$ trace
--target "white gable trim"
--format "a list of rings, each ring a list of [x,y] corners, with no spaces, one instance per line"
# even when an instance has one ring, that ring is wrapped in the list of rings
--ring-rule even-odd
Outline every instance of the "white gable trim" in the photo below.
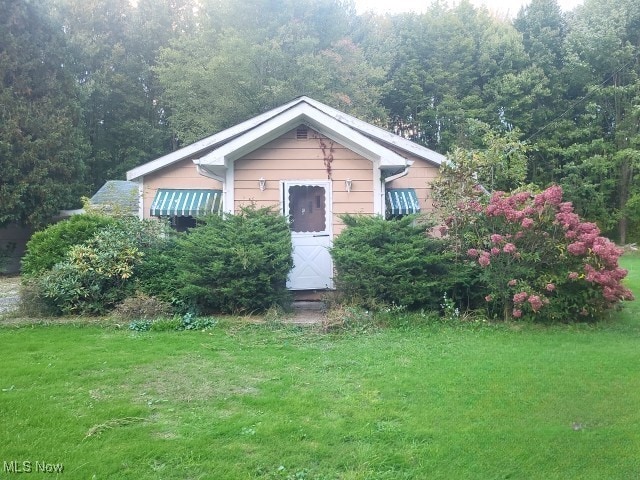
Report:
[[[126,176],[127,180],[132,180],[136,179],[189,157],[194,156],[226,141],[234,136],[239,135],[285,110],[299,102],[299,98],[293,101],[269,111],[229,128],[179,149],[128,171]]]
[[[399,148],[418,157],[439,165],[446,160],[445,156],[393,133],[344,113],[327,105],[307,97],[300,97],[306,102],[342,123],[355,129],[363,134],[368,135],[388,144]]]
[[[387,147],[376,143],[378,141],[438,165],[445,161],[446,157],[434,151],[375,126],[339,111],[322,103],[303,96],[227,129],[144,164],[128,171],[126,176],[127,180],[134,180],[187,158],[197,158],[202,154],[225,144],[236,137],[241,136],[295,107],[303,106],[304,113],[308,115],[309,125],[328,137],[362,154],[357,148],[361,145],[365,157],[373,160],[376,156],[389,159],[382,161],[381,167],[392,166],[400,166],[397,153],[391,156],[381,155],[381,151],[390,151]],[[313,115],[312,110],[324,115]],[[370,143],[377,144],[374,148]],[[324,125],[332,119],[329,125]],[[384,165],[388,160],[390,165]],[[369,154],[373,154],[373,158]]]
[[[313,129],[377,164],[382,168],[405,167],[408,160],[392,150],[372,140],[307,103],[299,103],[235,138],[208,153],[194,162],[201,166],[212,166],[217,171],[222,167],[230,168],[234,161],[255,150],[265,144],[281,136],[302,123],[309,125]]]
[[[373,175],[372,179],[373,185],[373,214],[380,215],[384,216],[384,206],[383,197],[384,193],[382,187],[381,174],[380,176],[379,166],[373,163]]]

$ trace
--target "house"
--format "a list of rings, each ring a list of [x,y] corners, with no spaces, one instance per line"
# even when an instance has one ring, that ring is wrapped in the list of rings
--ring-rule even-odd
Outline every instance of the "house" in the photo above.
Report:
[[[429,210],[429,185],[445,156],[309,98],[300,97],[288,103],[128,171],[127,180],[138,184],[140,218],[171,217],[175,228],[182,229],[194,224],[194,217],[202,213],[235,212],[243,205],[274,206],[290,219],[294,252],[294,267],[289,277],[288,288],[292,290],[332,289],[333,267],[328,247],[344,227],[339,216],[346,213],[395,216]]]

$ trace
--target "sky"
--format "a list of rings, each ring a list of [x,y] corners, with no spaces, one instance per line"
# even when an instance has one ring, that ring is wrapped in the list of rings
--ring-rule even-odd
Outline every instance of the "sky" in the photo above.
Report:
[[[355,0],[357,12],[362,13],[366,11],[372,10],[377,13],[399,13],[412,11],[417,12],[423,12],[431,2],[430,0]],[[484,6],[501,16],[515,17],[519,11],[521,7],[528,4],[531,0],[470,0],[476,6]],[[564,11],[568,11],[583,3],[583,0],[558,0],[559,5]],[[451,4],[458,3],[454,0],[449,0]]]

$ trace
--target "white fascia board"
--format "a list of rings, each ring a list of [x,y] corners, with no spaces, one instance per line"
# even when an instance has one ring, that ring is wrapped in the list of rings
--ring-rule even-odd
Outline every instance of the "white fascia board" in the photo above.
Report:
[[[144,218],[144,178],[139,178],[137,182],[138,184],[138,218],[141,220],[145,219]]]
[[[186,146],[182,148],[127,171],[126,176],[127,180],[133,180],[165,167],[179,161],[204,151],[257,126],[274,116],[300,102],[300,98],[250,119],[246,121]]]
[[[383,188],[383,183],[377,170],[379,167],[374,162],[373,167],[373,214],[385,217],[384,216],[384,206],[383,197],[384,193]]]
[[[223,208],[225,213],[230,214],[235,214],[235,177],[233,168],[229,168],[225,173],[225,181],[223,184]]]
[[[438,165],[440,165],[446,160],[445,156],[393,133],[344,113],[320,102],[314,100],[307,97],[302,97],[303,100],[318,109],[342,123],[366,135],[368,135],[395,147]]]
[[[198,164],[222,167],[229,167],[232,162],[280,136],[303,123],[368,159],[379,164],[380,167],[407,166],[407,159],[384,146],[379,144],[334,118],[304,102],[300,103],[282,112],[198,159]]]

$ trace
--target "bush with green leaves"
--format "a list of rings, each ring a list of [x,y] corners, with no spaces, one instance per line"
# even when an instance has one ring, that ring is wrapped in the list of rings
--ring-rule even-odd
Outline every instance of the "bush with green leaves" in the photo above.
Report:
[[[171,305],[174,311],[184,313],[189,312],[189,305],[185,304],[185,300],[180,294],[180,289],[184,286],[183,282],[179,277],[183,253],[177,239],[186,233],[178,233],[166,236],[165,241],[145,250],[145,255],[137,268],[136,280],[138,291],[161,300]]]
[[[52,269],[54,265],[64,260],[71,247],[84,243],[94,236],[99,230],[115,223],[115,219],[100,215],[75,215],[68,219],[61,221],[33,234],[31,238],[26,245],[26,251],[22,261],[22,274],[26,276],[35,276]]]
[[[163,317],[152,320],[150,319],[141,319],[130,322],[128,329],[139,332],[154,331],[158,332],[175,331],[205,331],[214,328],[218,323],[216,319],[209,317],[198,317],[190,313],[180,316],[174,316],[170,318]]]
[[[379,217],[345,215],[342,219],[347,227],[335,240],[331,251],[336,271],[336,287],[348,302],[371,308],[394,305],[404,306],[410,309],[423,308],[438,309],[443,293],[454,290],[464,283],[464,273],[451,269],[452,254],[447,252],[445,242],[426,234],[424,225],[415,225],[413,216],[389,221]]]
[[[36,284],[46,302],[59,313],[68,314],[102,314],[110,310],[125,298],[131,295],[135,288],[135,277],[136,269],[144,256],[144,251],[166,241],[163,226],[156,221],[143,221],[133,218],[126,218],[117,221],[101,229],[88,241],[71,247],[64,260],[55,264],[53,268],[35,279]]]
[[[582,319],[597,319],[607,310],[618,305],[621,301],[634,299],[622,282],[628,272],[618,266],[618,259],[623,252],[609,240],[599,235],[600,231],[594,223],[582,221],[574,211],[571,202],[562,202],[562,188],[553,186],[536,195],[525,191],[513,194],[494,192],[486,206],[474,201],[459,205],[460,217],[452,215],[448,223],[461,237],[461,245],[467,247],[466,255],[478,268],[485,287],[485,298],[489,315],[507,319],[526,317],[538,321],[570,321]]]
[[[175,251],[177,255],[176,269],[179,281],[182,285],[176,292],[184,306],[191,310],[199,312],[218,312],[249,313],[266,310],[275,305],[285,305],[289,300],[289,294],[286,288],[286,281],[293,264],[290,229],[284,217],[271,209],[246,207],[239,214],[222,217],[212,216],[204,219],[203,223],[177,239]],[[155,283],[173,284],[165,279]]]

